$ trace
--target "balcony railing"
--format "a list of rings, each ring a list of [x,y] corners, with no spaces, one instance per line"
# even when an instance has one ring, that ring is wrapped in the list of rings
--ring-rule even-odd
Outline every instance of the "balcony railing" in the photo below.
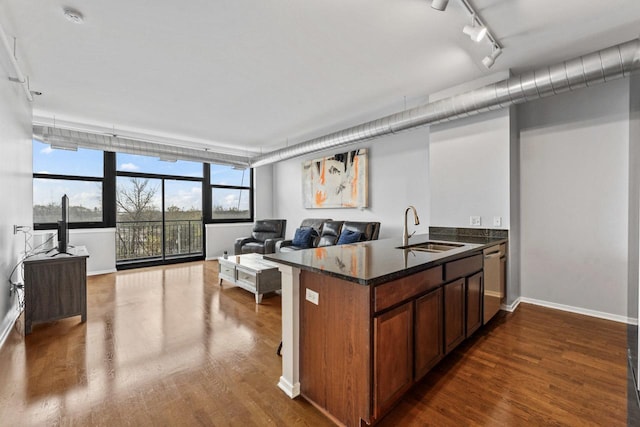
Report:
[[[116,261],[130,261],[144,259],[162,258],[163,254],[163,221],[118,221],[116,225]],[[164,257],[174,257],[203,254],[202,224],[202,220],[165,220],[164,225]]]

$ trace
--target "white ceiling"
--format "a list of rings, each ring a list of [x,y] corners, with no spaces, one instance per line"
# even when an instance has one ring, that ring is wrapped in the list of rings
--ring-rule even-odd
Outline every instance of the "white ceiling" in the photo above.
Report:
[[[480,62],[490,51],[489,43],[473,44],[460,30],[471,20],[459,0],[451,0],[445,13],[430,8],[431,0],[221,0],[155,1],[0,0],[0,22],[9,36],[17,38],[19,64],[30,77],[31,88],[44,93],[33,102],[35,118],[86,124],[115,130],[117,134],[165,136],[192,142],[193,146],[207,145],[259,152],[293,144],[425,102],[428,94],[489,74]],[[491,72],[512,68],[516,72],[564,60],[638,37],[640,26],[640,0],[470,0],[505,49]],[[78,25],[64,19],[63,6],[71,6],[84,13],[85,23]]]

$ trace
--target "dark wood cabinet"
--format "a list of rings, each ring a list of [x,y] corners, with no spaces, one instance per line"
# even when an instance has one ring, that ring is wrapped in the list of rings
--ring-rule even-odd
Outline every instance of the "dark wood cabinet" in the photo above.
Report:
[[[300,376],[301,394],[338,423],[347,426],[374,424],[383,417],[412,385],[426,375],[445,355],[451,351],[482,324],[482,294],[483,288],[482,255],[477,253],[432,267],[426,270],[374,286],[367,286],[319,273],[302,270],[300,277]],[[317,295],[315,299],[307,300],[307,290]]]
[[[374,318],[374,416],[379,417],[413,384],[413,302],[409,302]]]
[[[368,423],[371,419],[372,361],[371,363],[372,323],[370,307],[370,287],[325,275],[302,270],[300,277],[300,383],[302,396],[324,410],[335,419],[347,426],[359,426],[361,419]],[[315,303],[306,299],[307,289],[318,294],[318,299]]]
[[[465,278],[459,279],[444,285],[444,326],[445,352],[447,354],[465,339]]]
[[[75,256],[63,254],[55,257],[41,255],[28,258],[24,261],[25,293],[25,334],[31,333],[32,325],[35,323],[51,321],[77,315],[81,315],[81,322],[86,322],[86,256]]]
[[[479,272],[466,278],[466,337],[471,336],[482,324],[483,319],[482,315],[483,295],[483,272]]]
[[[439,288],[426,295],[417,299],[415,303],[414,340],[414,364],[415,380],[419,380],[434,366],[441,360],[444,355],[443,342],[443,290]]]

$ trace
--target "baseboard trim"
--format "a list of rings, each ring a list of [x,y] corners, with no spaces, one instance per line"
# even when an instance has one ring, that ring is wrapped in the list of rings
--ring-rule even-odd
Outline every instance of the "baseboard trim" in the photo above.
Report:
[[[285,392],[286,395],[292,399],[300,395],[300,383],[292,384],[285,378],[281,376],[278,383],[278,387]]]
[[[113,268],[115,269],[100,270],[87,272],[87,276],[101,275],[104,274],[116,273],[117,271],[117,269]]]
[[[561,304],[525,297],[519,298],[520,302],[536,305],[559,310],[603,319],[628,324],[634,325],[638,324],[638,319],[613,314],[604,312],[577,307]]]
[[[521,301],[521,297],[518,297],[514,302],[509,305],[505,304],[502,304],[501,306],[501,310],[509,312],[514,312],[517,308]]]
[[[16,304],[16,298],[13,298],[13,303],[8,311],[5,316],[0,326],[0,351],[14,326],[21,313]]]

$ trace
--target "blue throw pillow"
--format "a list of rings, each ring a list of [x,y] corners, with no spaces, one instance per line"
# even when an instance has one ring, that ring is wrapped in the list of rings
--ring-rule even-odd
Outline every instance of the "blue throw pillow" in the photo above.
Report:
[[[362,237],[362,233],[354,231],[348,230],[343,230],[340,235],[338,240],[337,245],[355,243],[360,241]]]
[[[315,231],[312,227],[304,227],[296,229],[294,237],[291,245],[303,248],[308,248],[312,247],[313,239]]]

